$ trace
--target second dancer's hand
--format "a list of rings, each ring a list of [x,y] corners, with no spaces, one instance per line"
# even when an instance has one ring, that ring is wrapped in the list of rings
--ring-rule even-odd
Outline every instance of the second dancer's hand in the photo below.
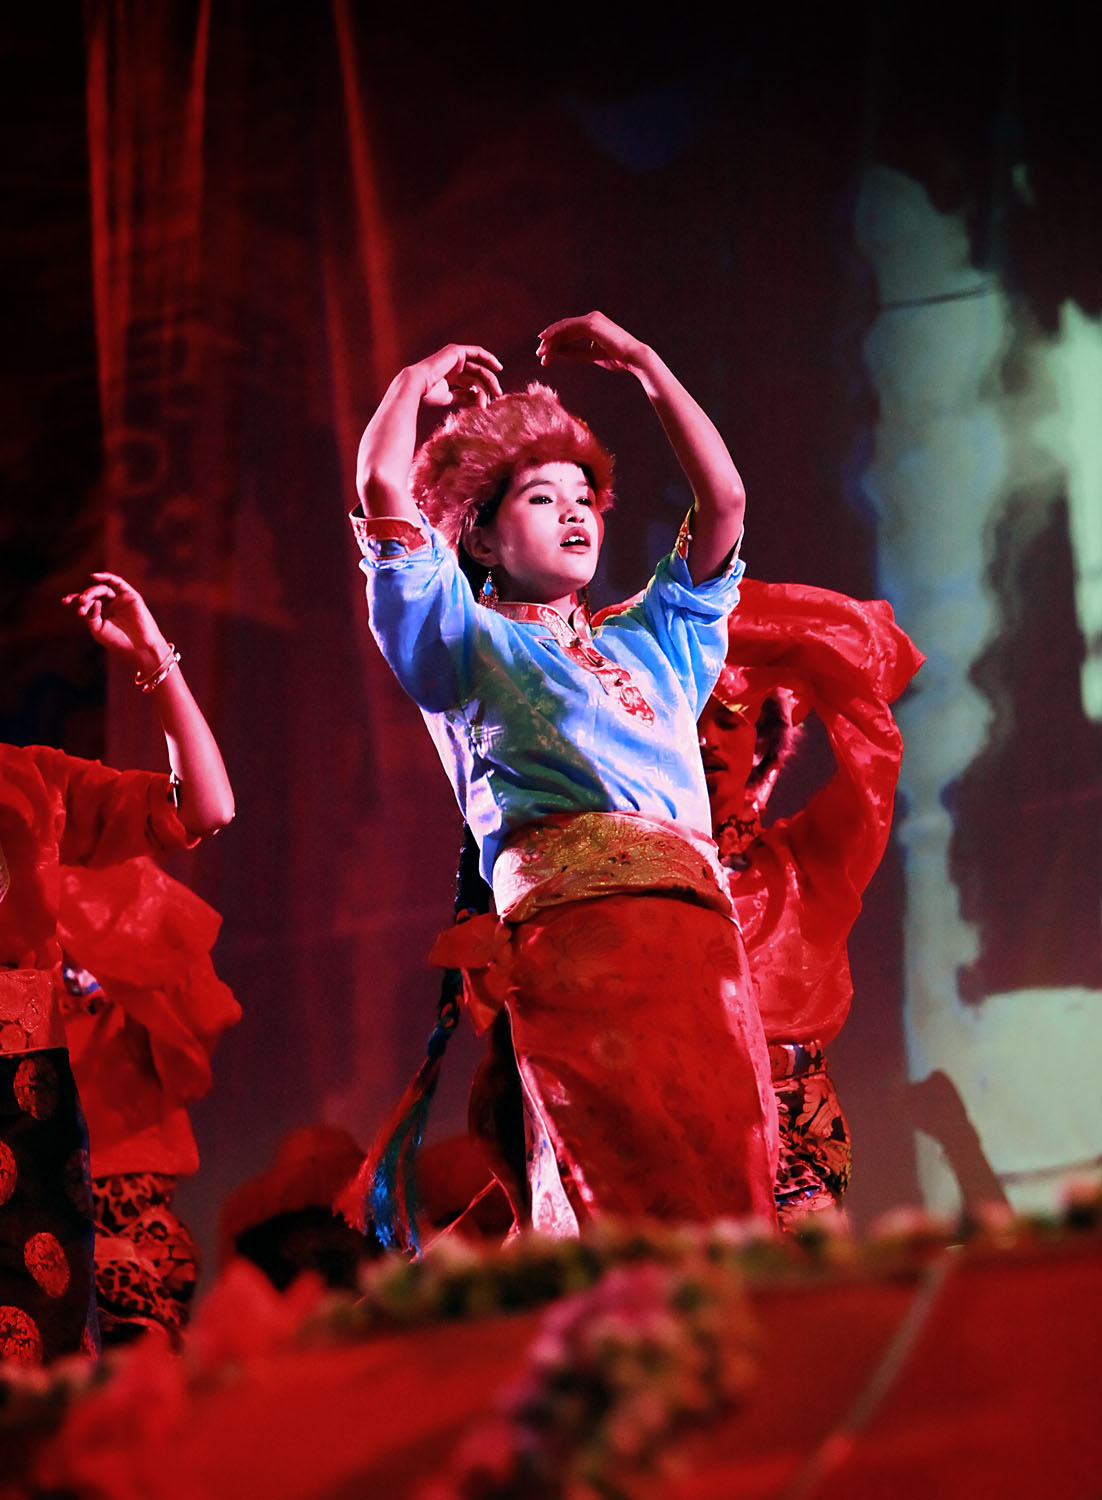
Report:
[[[647,346],[601,312],[593,311],[583,316],[566,318],[551,324],[540,333],[537,354],[541,364],[546,365],[555,358],[596,365],[602,368],[637,373],[648,351]]]
[[[97,643],[128,658],[138,672],[153,670],[164,658],[169,649],[162,632],[141,594],[120,575],[104,571],[91,573],[92,582],[80,591],[65,597],[63,603],[72,608],[85,622]]]

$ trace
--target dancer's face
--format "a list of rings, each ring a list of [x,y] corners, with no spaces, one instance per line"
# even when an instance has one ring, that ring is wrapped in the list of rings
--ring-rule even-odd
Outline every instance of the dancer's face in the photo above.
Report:
[[[579,590],[591,581],[597,565],[605,527],[592,490],[581,467],[569,462],[553,462],[523,467],[516,472],[491,523],[472,529],[465,546],[475,560],[491,568],[499,596],[503,599],[546,604],[565,612],[574,605]]]
[[[713,825],[717,827],[730,817],[744,814],[747,799],[747,782],[755,764],[758,752],[756,721],[750,712],[735,712],[712,696],[698,722],[698,737],[711,808]]]

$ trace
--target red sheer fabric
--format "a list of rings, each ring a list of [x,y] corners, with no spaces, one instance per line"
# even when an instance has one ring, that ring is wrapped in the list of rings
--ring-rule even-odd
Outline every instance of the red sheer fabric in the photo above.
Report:
[[[93,1178],[123,1172],[193,1173],[199,1160],[185,1107],[207,1093],[212,1083],[210,1058],[221,1035],[240,1018],[240,1007],[229,989],[216,975],[209,953],[222,923],[211,907],[148,859],[138,859],[106,872],[62,868],[58,936],[67,958],[96,977],[104,993],[92,1008],[74,1002],[67,1007],[66,1035],[89,1130]]]
[[[18,747],[0,744],[0,840],[10,874],[10,887],[0,906],[0,966],[50,969],[61,956],[55,935],[60,901],[60,861],[102,868],[150,850],[161,852],[185,847],[190,840],[169,799],[169,776],[142,772],[118,773],[100,763],[73,757],[48,747]]]
[[[826,730],[837,766],[835,774],[798,814],[768,826],[745,850],[742,867],[731,872],[730,885],[757,990],[763,1022],[769,1041],[829,1041],[843,1025],[853,995],[845,944],[861,907],[861,895],[881,860],[890,830],[903,744],[890,709],[924,659],[897,624],[886,601],[861,602],[817,587],[746,580],[729,623],[728,663],[717,687],[717,697],[745,704],[752,717],[765,696],[782,688],[795,695],[795,719],[815,711]]]

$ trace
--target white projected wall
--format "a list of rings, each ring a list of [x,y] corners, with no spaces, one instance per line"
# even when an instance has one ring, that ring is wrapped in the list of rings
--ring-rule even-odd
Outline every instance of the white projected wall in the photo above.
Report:
[[[1092,722],[1102,723],[1102,325],[1085,318],[1074,303],[1066,303],[1062,311],[1060,339],[1040,354],[1057,399],[1051,415],[1040,424],[1039,435],[1064,469],[1075,566],[1076,610],[1087,652],[1081,671],[1083,709]]]
[[[1034,343],[1012,396],[1003,388],[1002,371],[1007,349],[1029,339],[996,276],[975,269],[962,222],[936,211],[919,183],[881,167],[865,174],[857,207],[857,239],[878,280],[880,309],[864,349],[880,407],[874,452],[862,484],[878,514],[880,585],[928,661],[898,716],[905,739],[900,836],[905,854],[905,1025],[911,1078],[917,1082],[943,1072],[955,1087],[986,1158],[1015,1208],[1024,1211],[1055,1206],[1069,1177],[1094,1169],[1102,1156],[1102,1093],[1096,1079],[1102,1048],[1102,993],[1084,988],[1025,988],[961,998],[959,975],[977,957],[978,931],[963,915],[950,861],[952,791],[988,744],[992,707],[969,674],[1001,625],[989,576],[991,538],[1012,493],[1027,487],[1040,507],[1066,496],[1075,574],[1075,609],[1087,650],[1081,676],[1084,714],[1097,723],[1102,715],[1102,331],[1069,305],[1056,340]],[[940,1144],[918,1134],[920,1180],[929,1207],[950,1213],[960,1205],[958,1181]]]

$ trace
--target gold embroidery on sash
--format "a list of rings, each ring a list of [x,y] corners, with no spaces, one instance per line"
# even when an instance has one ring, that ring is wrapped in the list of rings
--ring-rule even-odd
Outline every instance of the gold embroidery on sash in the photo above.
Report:
[[[514,923],[525,920],[543,907],[631,890],[665,891],[687,895],[707,907],[733,917],[725,876],[712,839],[635,814],[591,812],[549,818],[515,831],[497,857],[493,871],[493,888],[498,914]]]

